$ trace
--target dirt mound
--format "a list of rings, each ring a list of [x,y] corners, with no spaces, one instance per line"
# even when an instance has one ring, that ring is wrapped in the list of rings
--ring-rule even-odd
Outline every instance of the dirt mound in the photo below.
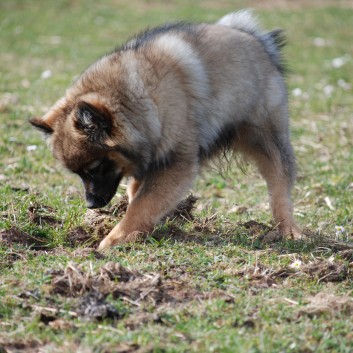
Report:
[[[128,201],[128,197],[125,193],[125,195],[121,196],[117,202],[117,203],[113,205],[109,208],[108,213],[113,215],[116,216],[122,215],[127,212],[126,211],[129,203]]]
[[[351,276],[348,265],[347,263],[338,260],[333,262],[328,259],[315,259],[314,261],[298,266],[298,268],[294,268],[289,266],[278,269],[275,269],[259,263],[255,265],[245,267],[239,271],[233,272],[233,275],[241,277],[248,281],[251,287],[260,288],[276,287],[282,284],[286,278],[302,277],[319,282],[340,282],[345,280]]]
[[[51,270],[47,273],[52,276],[51,284],[49,289],[50,293],[68,297],[80,298],[74,310],[81,316],[86,317],[100,319],[105,317],[116,318],[122,317],[124,313],[119,312],[106,301],[107,295],[115,300],[120,299],[128,305],[136,309],[140,309],[145,307],[145,305],[156,307],[165,304],[169,304],[185,302],[199,298],[208,298],[215,293],[203,293],[199,292],[188,282],[183,280],[170,278],[163,278],[159,273],[141,273],[123,266],[121,264],[113,262],[109,262],[97,270],[93,270],[80,265],[69,264],[63,269],[55,270]]]
[[[80,266],[76,266],[72,264],[68,264],[65,269],[49,272],[53,276],[51,284],[51,292],[65,296],[78,297],[86,294],[92,292],[100,293],[104,295],[110,294],[115,298],[121,298],[128,301],[133,301],[136,306],[141,302],[158,303],[172,301],[178,299],[168,294],[173,291],[175,286],[170,286],[171,280],[162,281],[161,275],[154,273],[146,274],[142,274],[124,267],[118,263],[108,262],[97,271],[87,270]]]
[[[71,230],[67,235],[68,244],[72,247],[86,245],[94,247],[97,247],[100,242],[113,228],[118,222],[120,216],[121,216],[125,213],[128,204],[126,196],[122,196],[117,203],[108,209],[87,210],[84,219],[84,224]]]
[[[308,302],[307,306],[299,310],[299,314],[302,315],[304,314],[310,316],[323,314],[328,313],[334,315],[338,313],[341,315],[342,313],[346,313],[350,315],[353,313],[353,299],[349,295],[345,295],[339,296],[329,293],[324,292],[320,292],[314,296],[308,298]]]
[[[92,291],[100,292],[106,294],[113,292],[117,284],[133,281],[138,277],[142,276],[137,272],[132,271],[124,267],[118,263],[108,262],[96,272],[84,269],[83,267],[74,265],[69,263],[64,270],[54,270],[48,273],[53,275],[51,292],[65,296],[72,296],[74,297],[83,295],[85,293]]]
[[[349,272],[347,263],[340,261],[332,261],[325,259],[324,260],[320,259],[321,260],[315,260],[305,265],[303,265],[298,274],[303,274],[307,275],[310,279],[315,279],[319,282],[340,282],[348,278]]]
[[[14,226],[8,230],[4,230],[0,232],[0,242],[1,242],[9,246],[13,244],[17,244],[30,247],[31,249],[38,250],[43,249],[48,247],[46,240],[41,238],[35,237],[21,230]]]

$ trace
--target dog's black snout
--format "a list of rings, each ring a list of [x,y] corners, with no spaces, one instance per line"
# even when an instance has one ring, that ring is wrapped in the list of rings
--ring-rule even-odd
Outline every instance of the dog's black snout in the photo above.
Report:
[[[95,195],[91,193],[87,193],[86,196],[87,207],[91,209],[99,208],[104,207],[107,203],[107,201],[105,199],[105,198]]]

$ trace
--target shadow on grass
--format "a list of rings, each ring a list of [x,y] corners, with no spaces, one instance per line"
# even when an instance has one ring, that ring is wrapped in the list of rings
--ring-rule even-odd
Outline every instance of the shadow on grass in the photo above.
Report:
[[[265,250],[274,251],[281,254],[290,253],[299,253],[303,254],[316,253],[329,256],[333,253],[341,252],[345,252],[345,257],[353,254],[353,243],[349,242],[339,241],[308,229],[304,230],[303,238],[299,240],[287,239],[283,239],[277,230],[269,225],[252,220],[245,223],[239,222],[228,222],[221,223],[215,219],[211,220],[206,218],[202,220],[186,220],[176,219],[167,221],[166,223],[157,227],[148,239],[148,241],[161,243],[161,246],[164,242],[187,243],[212,247],[219,247],[232,245],[240,247],[250,251]]]

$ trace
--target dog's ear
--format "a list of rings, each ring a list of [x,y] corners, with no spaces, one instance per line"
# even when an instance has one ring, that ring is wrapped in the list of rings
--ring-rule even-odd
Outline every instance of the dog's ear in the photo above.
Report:
[[[43,118],[34,117],[29,120],[30,124],[42,132],[46,135],[51,135],[53,132],[54,131],[52,127],[49,125],[47,123]]]
[[[58,118],[66,113],[66,100],[64,97],[59,100],[56,103],[43,117],[35,117],[30,119],[29,121],[32,125],[33,126],[38,129],[44,133],[48,136],[52,134],[54,130],[55,125]]]
[[[77,109],[75,123],[77,129],[82,132],[86,135],[90,142],[102,144],[111,133],[112,129],[112,118],[110,113],[105,107],[101,106],[93,105],[89,103],[85,102],[79,102]]]

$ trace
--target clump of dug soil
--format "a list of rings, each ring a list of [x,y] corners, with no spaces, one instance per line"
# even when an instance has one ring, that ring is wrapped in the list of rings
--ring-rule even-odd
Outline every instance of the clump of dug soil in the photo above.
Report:
[[[47,242],[43,239],[33,236],[21,230],[15,226],[9,228],[11,229],[0,231],[0,241],[10,247],[13,244],[17,244],[29,247],[34,250],[39,250],[47,248],[48,246]]]
[[[260,288],[277,287],[282,284],[288,278],[301,277],[320,282],[340,282],[345,280],[351,276],[348,264],[339,260],[333,262],[327,259],[316,259],[297,268],[295,268],[288,266],[282,268],[276,269],[267,266],[260,263],[242,268],[241,270],[231,273],[236,276],[241,277],[248,281],[251,287]]]
[[[306,315],[310,317],[314,315],[318,315],[328,313],[333,315],[345,313],[351,315],[353,312],[353,299],[348,295],[344,295],[338,296],[331,293],[321,292],[308,298],[308,304],[304,307],[299,310],[299,315]]]
[[[118,263],[112,262],[108,262],[97,270],[93,270],[90,265],[83,266],[70,263],[63,269],[55,270],[49,270],[48,272],[52,277],[49,292],[60,296],[78,298],[77,303],[74,309],[81,317],[100,319],[107,317],[117,319],[121,318],[127,312],[118,312],[106,299],[108,296],[115,300],[119,299],[127,305],[135,310],[140,310],[147,306],[156,308],[166,304],[171,304],[182,303],[193,300],[197,298],[201,299],[208,298],[214,293],[202,293],[197,291],[190,283],[180,279],[164,278],[159,273],[142,273],[138,271],[127,268]]]
[[[84,244],[96,247],[99,243],[114,227],[126,212],[128,205],[128,199],[126,194],[119,199],[117,203],[112,206],[108,209],[91,210],[87,210],[84,220],[84,226],[76,227],[69,232],[67,237],[69,244],[73,247]],[[193,216],[192,212],[194,208],[194,205],[197,199],[194,195],[189,195],[186,199],[182,200],[175,209],[166,216],[162,221],[168,218],[171,219],[192,220]]]
[[[166,299],[166,294],[159,274],[142,274],[137,271],[131,270],[117,263],[112,262],[108,262],[97,271],[87,270],[82,267],[71,264],[67,265],[65,269],[55,272],[51,284],[51,292],[65,296],[79,297],[91,292],[101,293],[103,295],[111,294],[115,298],[127,298],[130,300],[139,302],[141,301],[160,302]]]

